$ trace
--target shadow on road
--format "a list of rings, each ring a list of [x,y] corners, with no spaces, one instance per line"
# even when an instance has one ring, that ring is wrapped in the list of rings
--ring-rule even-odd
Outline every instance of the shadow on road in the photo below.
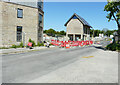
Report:
[[[94,46],[95,48],[100,49],[106,51],[106,48],[100,46],[98,47],[99,46]]]

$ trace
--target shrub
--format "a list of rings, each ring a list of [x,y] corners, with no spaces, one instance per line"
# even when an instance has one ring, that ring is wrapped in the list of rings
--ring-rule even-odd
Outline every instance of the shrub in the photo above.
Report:
[[[107,38],[107,41],[111,41],[113,40],[109,38],[108,40]]]
[[[38,41],[37,46],[40,46],[40,42],[39,43]]]
[[[33,47],[36,46],[35,42],[33,41],[32,40],[32,45]]]
[[[14,45],[14,44],[10,47],[0,47],[0,49],[6,49],[13,48],[17,48],[24,47],[22,42],[18,45]]]
[[[17,48],[17,46],[16,45],[12,45],[11,48]]]
[[[50,46],[54,45],[50,43]]]
[[[9,49],[9,47],[0,47],[0,49]]]
[[[117,44],[116,50],[119,50],[120,52],[120,44]]]
[[[35,42],[33,40],[29,39],[29,42],[31,42],[33,47],[36,46]]]
[[[116,43],[110,43],[112,44],[107,45],[106,49],[113,51],[120,50],[120,45]]]
[[[22,43],[19,45],[13,45],[9,48],[17,48],[24,47],[22,44]]]
[[[21,48],[25,47],[23,46],[23,42],[21,42],[19,46],[19,47],[23,47]]]
[[[44,46],[44,43],[42,43],[38,42],[37,46]]]
[[[30,42],[32,43],[32,40],[30,38],[29,41]]]
[[[41,43],[41,46],[44,46],[44,43]]]

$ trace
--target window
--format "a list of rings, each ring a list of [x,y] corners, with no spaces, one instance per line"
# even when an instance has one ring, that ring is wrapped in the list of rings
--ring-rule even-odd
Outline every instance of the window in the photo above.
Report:
[[[86,35],[88,30],[87,27],[86,29],[85,27],[86,31]]]
[[[22,40],[22,26],[17,26],[17,42],[21,42]]]
[[[74,19],[78,19],[75,15],[73,18]]]
[[[23,18],[23,9],[19,9],[18,7],[17,12],[17,18]]]
[[[84,33],[87,34],[87,30],[88,30],[85,26],[84,28]]]
[[[42,24],[42,19],[43,17],[40,13],[39,16],[39,26],[43,26],[42,25],[41,22]]]
[[[83,28],[85,35],[86,33],[86,28],[84,26],[84,30]]]

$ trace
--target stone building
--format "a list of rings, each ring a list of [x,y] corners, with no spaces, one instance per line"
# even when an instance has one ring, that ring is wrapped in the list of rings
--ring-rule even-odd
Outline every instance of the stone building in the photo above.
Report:
[[[14,44],[17,45],[21,43],[22,41],[25,46],[27,44],[29,39],[32,39],[37,45],[37,43],[42,41],[43,39],[43,24],[44,18],[43,5],[43,1],[40,0],[35,2],[13,2],[9,0],[7,2],[7,0],[5,1],[0,1],[0,15],[2,16],[1,19],[2,24],[0,28],[1,28],[0,30],[2,30],[2,42],[0,46],[10,46]]]
[[[65,23],[66,29],[66,37],[69,37],[69,40],[73,41],[74,39],[74,41],[81,40],[89,40],[90,36],[90,28],[92,28],[88,23],[87,21],[86,21],[81,17],[75,13],[76,14],[73,14],[71,18]]]

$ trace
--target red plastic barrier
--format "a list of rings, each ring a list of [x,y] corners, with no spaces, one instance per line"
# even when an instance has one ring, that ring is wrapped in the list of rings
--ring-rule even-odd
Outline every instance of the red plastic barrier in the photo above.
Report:
[[[82,42],[81,40],[79,43],[79,46],[81,46]]]
[[[50,41],[55,41],[53,39]]]
[[[32,43],[30,42],[29,41],[28,46],[32,47]]]
[[[85,45],[84,44],[84,41],[81,41],[81,46]]]
[[[88,44],[89,46],[89,41],[85,41],[87,46]]]
[[[89,45],[93,44],[93,41],[89,40],[91,41],[86,40],[88,41],[70,41],[66,42],[68,41],[63,42],[65,41],[52,40],[50,41],[52,41],[51,44],[58,46],[65,47],[67,43],[68,44],[71,46],[80,46]]]
[[[89,41],[90,45],[93,44],[93,41]]]

